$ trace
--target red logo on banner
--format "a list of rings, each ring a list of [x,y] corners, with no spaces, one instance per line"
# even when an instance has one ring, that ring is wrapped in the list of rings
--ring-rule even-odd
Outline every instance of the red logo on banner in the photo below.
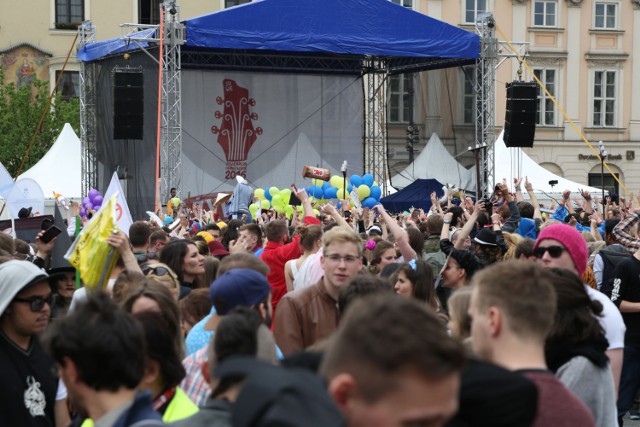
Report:
[[[262,127],[253,128],[253,121],[258,119],[258,114],[249,111],[249,106],[254,107],[256,103],[254,99],[249,97],[248,89],[241,87],[232,79],[223,79],[224,99],[217,97],[216,101],[218,105],[224,105],[223,111],[215,111],[215,119],[221,119],[220,128],[215,125],[211,127],[211,132],[218,135],[217,141],[224,151],[226,158],[226,164],[225,179],[233,179],[236,175],[247,176],[247,160],[248,154],[258,135],[262,135]]]

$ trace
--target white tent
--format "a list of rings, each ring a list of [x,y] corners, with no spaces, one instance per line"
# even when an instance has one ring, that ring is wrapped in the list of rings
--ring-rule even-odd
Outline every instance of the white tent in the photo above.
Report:
[[[403,171],[391,178],[392,185],[397,188],[404,188],[418,179],[435,179],[443,184],[450,184],[469,191],[475,191],[475,168],[468,170],[458,162],[448,151],[441,141],[437,134],[433,133],[425,147],[412,164],[408,165]]]
[[[67,123],[53,145],[40,161],[22,174],[17,178],[31,178],[39,184],[43,191],[45,198],[54,198],[53,192],[58,193],[69,199],[73,198],[78,199],[82,197],[81,182],[81,142],[73,130],[70,124]]]
[[[589,191],[591,194],[598,195],[602,192],[600,189],[577,183],[556,175],[539,165],[520,149],[516,148],[507,148],[503,140],[504,131],[499,136],[495,143],[495,178],[499,183],[504,177],[512,188],[513,179],[517,177],[528,177],[529,181],[533,184],[534,190],[547,193],[561,193],[568,188],[574,193],[578,193],[580,189]],[[559,182],[553,187],[548,183],[554,179]]]

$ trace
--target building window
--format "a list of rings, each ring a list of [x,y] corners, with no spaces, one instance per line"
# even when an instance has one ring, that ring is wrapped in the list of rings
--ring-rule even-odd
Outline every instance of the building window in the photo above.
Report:
[[[152,25],[158,25],[160,22],[160,2],[157,0],[138,0],[138,12],[139,16],[138,21],[139,24]]]
[[[405,7],[409,8],[413,8],[413,0],[390,0],[394,3],[399,4]]]
[[[57,92],[61,94],[62,99],[79,98],[79,72],[75,71],[65,71],[62,76],[58,85]],[[58,81],[61,71],[56,71],[55,74],[56,81]]]
[[[61,29],[76,29],[78,25],[84,21],[84,0],[56,0],[55,21],[56,28]]]
[[[486,12],[488,11],[487,6],[487,0],[465,0],[465,23],[470,24],[475,23],[477,15],[480,13]]]
[[[616,194],[619,194],[619,185],[617,180],[605,169],[603,176],[599,173],[588,173],[588,186],[598,188],[602,188],[602,182],[604,179],[604,189],[607,191],[612,191]],[[615,176],[619,179],[619,174],[615,172]]]
[[[557,20],[556,18],[557,14],[557,0],[536,0],[534,3],[534,26],[555,27]]]
[[[594,26],[598,29],[617,29],[617,3],[597,2],[595,4],[595,22]]]
[[[412,74],[407,74],[403,75],[395,75],[390,77],[389,83],[390,91],[389,114],[389,122],[409,122],[410,109],[409,98],[410,79],[412,78]]]
[[[615,127],[615,114],[616,88],[616,71],[594,71],[593,104],[593,127]]]
[[[555,106],[552,100],[542,88],[538,85],[537,92],[537,117],[536,124],[542,126],[554,126],[556,123],[556,115]],[[541,81],[548,91],[553,97],[557,97],[558,90],[557,75],[558,75],[555,69],[534,69],[535,76]]]
[[[461,70],[463,82],[463,124],[473,124],[475,120],[474,114],[475,108],[474,85],[474,73],[475,71],[473,67],[466,67]]]
[[[235,6],[237,6],[243,4],[249,3],[252,1],[250,0],[225,0],[225,8],[229,8]]]

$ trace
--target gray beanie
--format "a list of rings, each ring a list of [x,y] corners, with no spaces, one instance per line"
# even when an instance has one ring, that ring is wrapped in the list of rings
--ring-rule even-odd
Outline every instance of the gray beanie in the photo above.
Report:
[[[0,316],[2,315],[10,303],[21,290],[30,285],[43,281],[49,281],[49,276],[42,270],[32,263],[27,261],[12,260],[7,262],[0,264]]]

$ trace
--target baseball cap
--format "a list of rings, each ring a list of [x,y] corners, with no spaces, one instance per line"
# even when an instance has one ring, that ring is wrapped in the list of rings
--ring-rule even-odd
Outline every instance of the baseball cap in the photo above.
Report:
[[[250,307],[264,300],[268,297],[271,288],[265,276],[252,269],[245,269],[242,268],[230,270],[221,275],[211,284],[210,291],[210,298],[218,314],[224,315],[234,308],[240,306]]]

